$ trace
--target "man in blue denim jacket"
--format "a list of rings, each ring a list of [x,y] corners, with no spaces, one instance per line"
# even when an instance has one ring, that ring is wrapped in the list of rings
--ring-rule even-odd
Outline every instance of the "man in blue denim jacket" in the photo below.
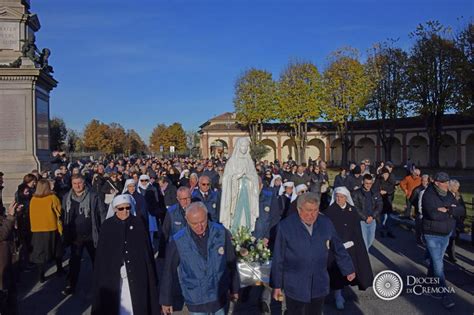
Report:
[[[298,213],[289,216],[279,224],[273,255],[271,278],[271,283],[274,290],[273,297],[279,300],[284,289],[286,297],[286,304],[289,314],[322,314],[324,299],[330,290],[329,277],[327,270],[328,252],[333,252],[340,271],[351,282],[355,277],[354,267],[350,257],[339,238],[333,225],[329,218],[319,213],[319,197],[313,193],[305,193],[298,198]]]

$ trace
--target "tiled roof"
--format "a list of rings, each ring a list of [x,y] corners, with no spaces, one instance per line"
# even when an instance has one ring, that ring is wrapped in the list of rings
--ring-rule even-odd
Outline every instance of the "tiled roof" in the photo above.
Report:
[[[221,130],[230,131],[248,131],[245,127],[235,123],[219,123],[220,120],[224,121],[235,120],[232,113],[227,112],[211,119],[202,125],[200,126],[202,131],[217,131]],[[418,128],[422,128],[426,127],[426,119],[421,117],[408,117],[394,120],[394,123],[397,129]],[[448,127],[446,126],[474,124],[474,116],[449,114],[444,116],[443,121],[443,126]],[[360,120],[348,124],[353,126],[353,130],[366,130],[377,129],[382,122],[379,120]],[[308,123],[308,130],[329,131],[335,131],[335,125],[330,122],[312,122]],[[266,123],[264,126],[264,131],[289,131],[291,127],[287,124],[281,123]]]

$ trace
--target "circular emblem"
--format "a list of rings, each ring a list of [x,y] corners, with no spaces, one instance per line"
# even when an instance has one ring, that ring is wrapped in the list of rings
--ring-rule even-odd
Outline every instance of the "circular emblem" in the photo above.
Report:
[[[220,255],[224,255],[224,246],[223,248],[222,246],[218,248],[218,252]]]
[[[212,207],[215,208],[216,208],[216,203],[213,203]]]
[[[264,209],[265,212],[269,212],[270,211],[270,207],[268,206],[267,205]]]
[[[386,270],[379,273],[374,277],[373,284],[373,289],[376,296],[383,300],[389,301],[394,299],[398,297],[401,293],[403,289],[403,284],[402,279],[399,274],[395,272],[390,270]]]

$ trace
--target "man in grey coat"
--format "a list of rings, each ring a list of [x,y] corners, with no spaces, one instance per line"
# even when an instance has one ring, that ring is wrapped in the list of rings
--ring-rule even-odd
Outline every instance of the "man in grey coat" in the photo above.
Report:
[[[77,174],[71,177],[72,188],[64,197],[62,201],[62,207],[64,230],[64,240],[66,244],[71,246],[70,268],[68,278],[68,283],[62,294],[66,296],[74,293],[75,288],[78,279],[83,250],[86,249],[93,264],[95,255],[95,249],[98,242],[100,227],[105,218],[106,212],[103,204],[96,193],[88,189],[85,184],[85,180],[81,175]]]

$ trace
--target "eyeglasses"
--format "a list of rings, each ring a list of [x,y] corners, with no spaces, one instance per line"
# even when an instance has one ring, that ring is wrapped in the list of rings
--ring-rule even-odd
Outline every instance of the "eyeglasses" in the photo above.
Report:
[[[140,182],[148,182],[150,180],[140,180]]]
[[[202,186],[210,186],[210,183],[201,183]]]
[[[115,208],[119,211],[129,210],[132,208],[129,206],[125,206],[127,207],[121,207]]]

